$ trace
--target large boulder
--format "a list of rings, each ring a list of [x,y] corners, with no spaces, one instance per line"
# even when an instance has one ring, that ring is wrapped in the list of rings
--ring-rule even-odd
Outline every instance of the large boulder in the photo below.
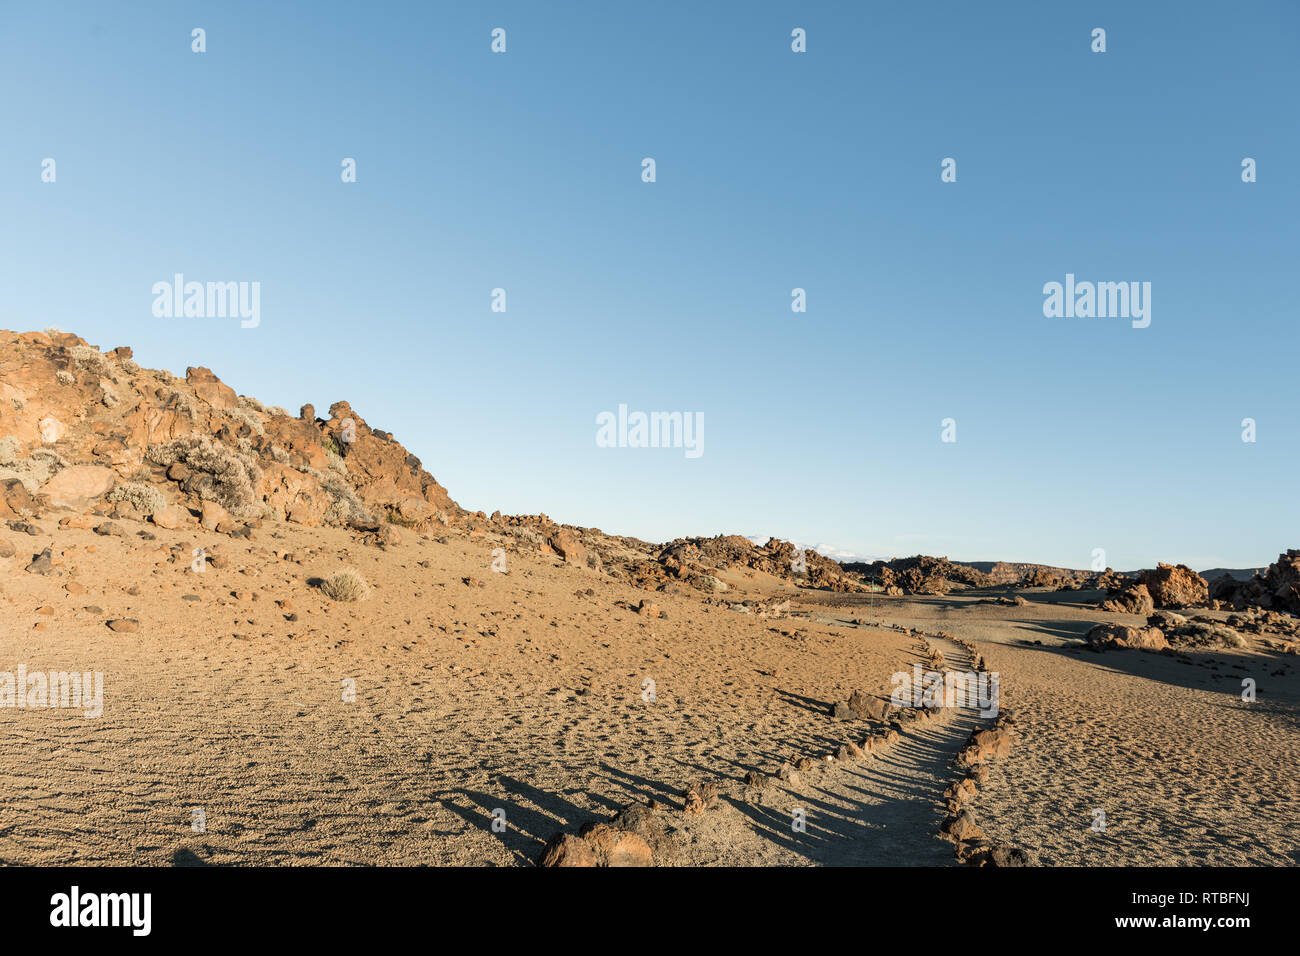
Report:
[[[586,559],[586,550],[574,532],[566,528],[559,528],[547,541],[548,546],[567,563],[583,564]]]
[[[192,524],[192,518],[188,509],[176,504],[171,504],[151,514],[151,519],[156,526],[166,529],[173,530],[186,527]]]
[[[61,470],[42,485],[39,491],[53,507],[84,508],[91,501],[109,492],[115,484],[115,473],[107,467],[93,465],[74,465]]]
[[[1153,597],[1146,586],[1142,584],[1130,584],[1111,596],[1100,604],[1100,610],[1138,615],[1149,615],[1154,609]]]
[[[1170,608],[1204,606],[1208,600],[1208,582],[1186,565],[1171,565],[1160,563],[1156,569],[1143,572],[1141,583],[1147,587],[1156,608]]]
[[[1149,627],[1140,629],[1121,624],[1098,624],[1087,632],[1085,639],[1090,646],[1098,650],[1104,650],[1112,648],[1132,648],[1150,650],[1163,650],[1170,646],[1159,628]]]

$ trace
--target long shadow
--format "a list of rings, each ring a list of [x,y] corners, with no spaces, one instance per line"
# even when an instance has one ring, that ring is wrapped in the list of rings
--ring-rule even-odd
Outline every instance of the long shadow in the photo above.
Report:
[[[908,734],[887,751],[860,764],[828,771],[849,777],[838,793],[813,780],[807,793],[782,792],[757,804],[728,800],[748,820],[760,836],[816,864],[832,866],[943,866],[955,864],[952,847],[938,836],[942,813],[942,793],[951,775],[951,761],[975,719],[960,718],[948,725]],[[803,810],[803,831],[795,829],[795,809]]]
[[[652,799],[675,805],[681,802],[679,789],[664,783],[610,765],[602,762],[600,766],[607,779],[619,787],[625,792],[631,801],[647,802]]]
[[[776,688],[776,693],[781,696],[782,702],[823,715],[828,715],[831,707],[830,703],[782,689]]]
[[[490,793],[464,788],[449,791],[443,798],[444,806],[476,828],[490,833],[495,810],[502,807],[506,812],[507,827],[499,836],[506,848],[522,862],[534,862],[547,841],[561,830],[575,831],[582,824],[602,818],[601,812],[578,806],[556,794],[542,790],[512,777],[503,776],[496,778],[505,794],[517,798],[511,802],[501,793]],[[462,805],[455,797],[463,797],[470,805]]]
[[[1017,620],[1008,622],[1019,626],[1030,632],[1037,632],[1060,638],[1075,638],[1082,639],[1097,622],[1085,620],[1053,621],[1048,622],[1037,620]]]

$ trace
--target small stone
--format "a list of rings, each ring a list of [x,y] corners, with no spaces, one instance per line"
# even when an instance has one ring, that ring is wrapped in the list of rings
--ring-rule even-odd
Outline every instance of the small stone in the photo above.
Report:
[[[705,780],[698,780],[689,784],[685,796],[685,803],[684,812],[689,815],[698,815],[718,804],[718,792],[716,784]]]
[[[188,510],[177,505],[169,505],[150,516],[154,524],[162,528],[172,530],[180,528],[189,524],[191,517]]]
[[[945,822],[941,830],[956,842],[964,842],[986,838],[984,832],[979,828],[971,814],[967,811],[962,811],[954,817]]]
[[[1038,861],[1035,855],[1030,851],[1024,849],[1003,844],[995,844],[988,852],[988,865],[996,867],[1021,867],[1037,865]]]
[[[112,630],[116,632],[127,633],[133,633],[139,631],[139,625],[138,621],[131,619],[112,619],[107,622],[107,626]]]
[[[225,508],[215,502],[207,501],[202,501],[200,507],[201,513],[200,522],[203,528],[209,531],[217,531],[222,524],[228,524],[231,517]]]
[[[50,573],[52,569],[52,553],[50,548],[46,548],[38,555],[26,566],[25,570],[30,573],[45,575]]]

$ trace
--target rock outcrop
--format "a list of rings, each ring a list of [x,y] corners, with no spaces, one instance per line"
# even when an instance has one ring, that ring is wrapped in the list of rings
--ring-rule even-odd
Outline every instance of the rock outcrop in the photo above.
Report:
[[[1213,581],[1209,586],[1208,597],[1226,607],[1240,611],[1252,607],[1300,615],[1300,550],[1290,549],[1278,556],[1278,560],[1248,580],[1242,581],[1225,574]]]
[[[1208,600],[1208,583],[1186,565],[1171,565],[1160,563],[1156,569],[1143,572],[1141,582],[1149,592],[1156,608],[1180,608],[1205,606]]]
[[[1136,583],[1131,583],[1110,595],[1099,605],[1101,610],[1138,615],[1149,615],[1155,608],[1153,597],[1145,585]]]
[[[189,523],[191,513],[200,514],[205,528],[231,530],[264,517],[312,525],[333,524],[375,531],[384,521],[419,527],[460,517],[462,511],[414,456],[384,432],[374,430],[344,401],[331,406],[331,419],[295,418],[238,394],[206,367],[189,367],[184,379],[136,365],[128,348],[102,352],[71,333],[0,333],[0,517],[35,513],[47,508],[79,510],[110,504],[169,527]]]
[[[987,587],[997,583],[991,576],[968,565],[951,562],[947,558],[918,555],[913,557],[868,563],[854,562],[843,564],[843,569],[877,584],[888,592],[892,587],[909,594],[944,594],[956,588],[969,587]]]

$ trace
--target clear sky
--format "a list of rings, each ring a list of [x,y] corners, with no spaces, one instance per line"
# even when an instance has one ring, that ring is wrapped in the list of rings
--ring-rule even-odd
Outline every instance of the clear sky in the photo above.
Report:
[[[1300,540],[1297,265],[1300,260],[1300,4],[1279,2],[941,3],[193,3],[0,3],[0,328],[70,330],[105,348],[129,344],[146,367],[207,365],[238,391],[290,409],[347,399],[373,426],[394,432],[466,508],[550,516],[656,541],[688,534],[769,534],[868,556],[928,554],[1088,566],[1095,547],[1118,569],[1179,560],[1198,567],[1263,565]],[[260,282],[260,325],[245,330],[235,318],[155,318],[151,288],[178,272],[189,280]],[[1045,318],[1043,285],[1083,280],[1151,282],[1151,326],[1136,330],[1126,318]],[[597,447],[596,415],[618,408],[703,414],[704,450]],[[791,289],[806,289],[807,312],[791,312]],[[940,182],[943,158],[956,159],[957,182]],[[807,53],[791,52],[793,28],[806,29]],[[506,289],[507,312],[491,312],[492,289]],[[1091,52],[1093,28],[1106,29],[1106,53]],[[1244,157],[1256,160],[1258,182],[1242,183]],[[1242,442],[1242,419],[1256,419],[1257,442]],[[357,182],[340,181],[345,157],[356,159]],[[495,27],[506,29],[506,53],[489,49]],[[193,28],[206,30],[206,53],[191,52]],[[656,182],[642,182],[642,158],[656,160]],[[940,441],[943,419],[956,420],[956,442]],[[41,182],[43,159],[56,160],[56,182]]]

